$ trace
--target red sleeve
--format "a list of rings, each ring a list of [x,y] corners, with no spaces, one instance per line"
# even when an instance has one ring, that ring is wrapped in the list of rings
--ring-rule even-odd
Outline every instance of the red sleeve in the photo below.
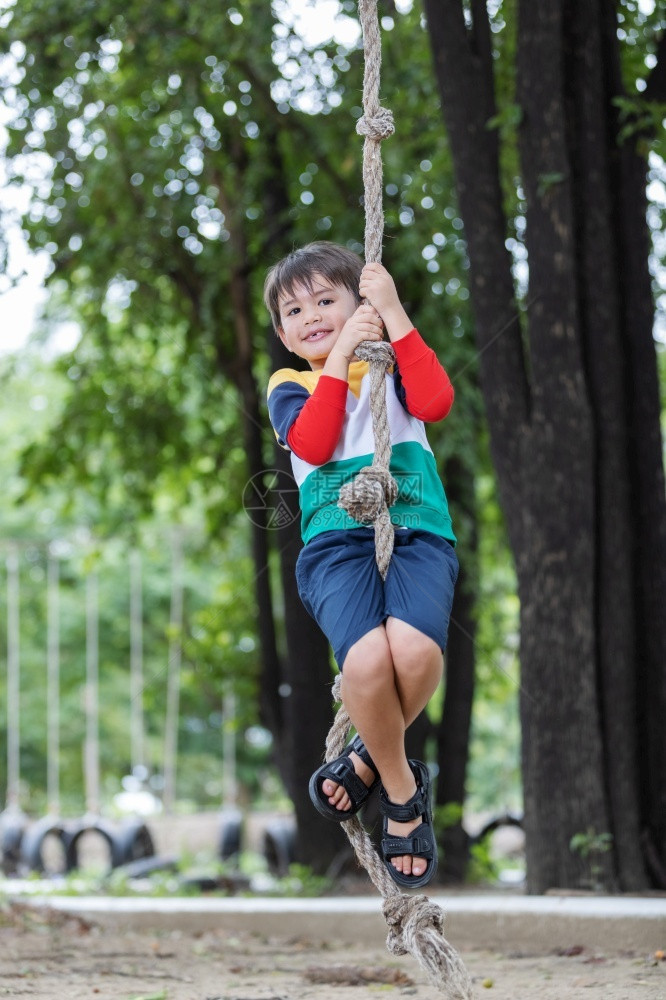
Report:
[[[434,352],[423,340],[417,330],[413,329],[409,334],[392,344],[395,354],[405,394],[408,412],[419,419],[428,422],[438,421],[447,416],[453,403],[454,391],[448,376]]]
[[[321,465],[330,460],[339,440],[345,416],[348,384],[345,380],[323,374],[319,379],[314,391],[304,405],[288,431],[287,442],[290,449],[300,458],[313,465]]]

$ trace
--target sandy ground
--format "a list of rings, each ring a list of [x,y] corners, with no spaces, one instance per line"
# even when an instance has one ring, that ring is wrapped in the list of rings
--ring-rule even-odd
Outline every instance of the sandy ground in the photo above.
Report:
[[[290,937],[287,925],[282,937],[268,939],[219,931],[204,933],[113,931],[61,914],[12,903],[0,909],[0,996],[39,998],[43,1000],[277,1000],[366,1000],[380,993],[423,1000],[445,996],[430,985],[412,957],[397,958],[387,953],[382,940],[376,948]],[[513,1000],[666,1000],[666,962],[660,953],[612,954],[582,950],[573,944],[564,954],[498,954],[482,950],[466,950],[462,956],[472,979],[477,997]]]

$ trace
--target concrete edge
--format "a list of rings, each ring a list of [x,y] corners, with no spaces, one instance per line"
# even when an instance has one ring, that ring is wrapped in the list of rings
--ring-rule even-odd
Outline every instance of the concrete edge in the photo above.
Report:
[[[173,930],[194,933],[216,930],[251,933],[268,937],[300,937],[348,944],[383,945],[387,931],[379,897],[270,898],[266,897],[195,898],[90,897],[14,894],[6,887],[7,896],[16,901],[76,916],[104,927],[150,931]],[[666,947],[666,898],[616,897],[438,896],[428,897],[442,908],[445,914],[444,934],[457,947],[546,952],[579,946],[587,949],[645,954]]]

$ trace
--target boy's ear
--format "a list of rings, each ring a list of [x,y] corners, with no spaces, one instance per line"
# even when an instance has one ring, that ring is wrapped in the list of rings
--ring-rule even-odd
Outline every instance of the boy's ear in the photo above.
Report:
[[[286,348],[289,349],[282,326],[277,326],[276,331],[281,341]]]

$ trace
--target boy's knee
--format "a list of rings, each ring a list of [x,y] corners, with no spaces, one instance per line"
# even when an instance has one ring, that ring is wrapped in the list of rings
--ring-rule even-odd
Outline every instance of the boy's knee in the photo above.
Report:
[[[342,672],[344,681],[350,683],[359,683],[370,685],[383,682],[392,672],[392,662],[389,647],[384,629],[376,629],[364,636],[351,647],[345,659]]]
[[[408,669],[421,669],[428,670],[434,665],[443,661],[443,655],[440,648],[433,639],[408,624],[394,619],[394,626],[387,629],[387,636],[393,661],[398,669],[402,666]]]

